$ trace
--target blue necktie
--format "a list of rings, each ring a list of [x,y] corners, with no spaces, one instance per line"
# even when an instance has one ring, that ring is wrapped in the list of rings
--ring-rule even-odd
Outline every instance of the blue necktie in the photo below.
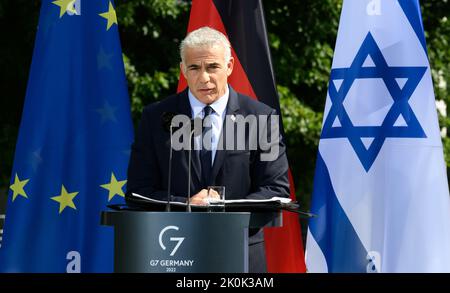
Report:
[[[202,135],[202,148],[200,151],[200,157],[201,167],[202,181],[203,189],[210,185],[211,174],[212,168],[212,160],[211,141],[205,143],[204,138],[206,133],[212,129],[212,126],[203,126]],[[203,110],[204,110],[204,116],[203,120],[211,114],[213,110],[210,106],[205,106]],[[212,132],[211,137],[212,139]]]

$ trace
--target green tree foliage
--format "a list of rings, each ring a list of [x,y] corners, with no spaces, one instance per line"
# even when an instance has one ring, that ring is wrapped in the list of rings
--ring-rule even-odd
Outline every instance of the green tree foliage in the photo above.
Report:
[[[308,208],[312,189],[313,177],[326,95],[342,0],[263,0],[267,27],[278,88],[288,149],[288,155],[297,190],[298,199]],[[189,17],[190,1],[176,0],[115,0],[134,122],[139,120],[144,106],[175,92],[179,75],[179,63],[178,48],[180,40],[185,36]],[[40,2],[23,0],[0,0],[0,25],[2,40],[0,60],[2,97],[0,101],[0,185],[6,191],[9,181],[15,143],[21,115],[31,57]],[[450,102],[450,45],[450,0],[422,0],[423,18],[437,99],[447,106]],[[450,138],[443,138],[447,164],[450,164]],[[447,127],[450,134],[450,118],[440,114],[441,127]]]
[[[186,33],[189,14],[190,3],[176,0],[135,0],[133,1],[117,1],[117,13],[120,26],[120,33],[131,102],[133,120],[136,124],[140,117],[144,106],[174,93],[178,82],[179,74],[179,58],[178,47],[181,40]]]
[[[434,85],[436,100],[446,106],[450,105],[450,18],[450,0],[428,0],[423,2],[422,9],[424,25],[431,68]],[[445,128],[450,135],[450,116],[450,108],[445,113],[439,112],[439,121],[441,128]],[[444,151],[447,167],[450,167],[450,138],[446,134],[443,138]]]
[[[333,51],[339,20],[340,9],[342,4],[342,0],[327,0],[317,1],[311,0],[295,1],[274,0],[270,1],[264,1],[267,26],[272,56],[280,98],[284,126],[286,130],[289,160],[293,175],[298,199],[307,208],[309,207],[313,183],[313,176],[315,169],[315,162],[322,121],[322,113],[324,108],[329,75],[333,55]]]
[[[16,140],[22,111],[28,77],[28,73],[31,61],[40,3],[36,1],[22,0],[9,1],[5,0],[0,0],[0,88],[1,92],[0,103],[0,209],[3,201],[3,195],[9,186],[10,179]]]

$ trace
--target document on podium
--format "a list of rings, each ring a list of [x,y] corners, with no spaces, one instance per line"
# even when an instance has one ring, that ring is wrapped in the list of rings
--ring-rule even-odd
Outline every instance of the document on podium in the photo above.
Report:
[[[233,204],[260,203],[282,203],[286,204],[291,202],[293,201],[289,198],[277,197],[273,197],[269,199],[246,199],[224,200],[214,200],[214,203],[223,203],[227,205]],[[159,204],[166,204],[167,202],[168,201],[164,201],[158,200],[140,195],[135,193],[132,193],[132,197],[133,196],[140,199]],[[181,202],[171,201],[170,204],[177,205],[186,206],[187,204],[188,203]]]
[[[239,199],[220,201],[215,201],[214,204],[219,204],[224,203],[226,210],[238,212],[243,211],[275,211],[284,210],[306,215],[309,214],[301,211],[299,203],[288,198],[277,197],[273,197],[268,199]],[[134,193],[132,195],[129,199],[139,206],[144,209],[161,210],[166,206],[167,202],[168,201],[160,200]],[[171,201],[169,205],[176,210],[183,210],[179,208],[186,208],[187,202]],[[198,210],[206,210],[209,205],[201,205],[191,204],[191,207]]]

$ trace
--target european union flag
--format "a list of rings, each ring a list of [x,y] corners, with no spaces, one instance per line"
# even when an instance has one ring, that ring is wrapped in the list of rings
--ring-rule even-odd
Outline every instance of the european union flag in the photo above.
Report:
[[[113,267],[113,230],[100,225],[100,213],[110,204],[123,202],[126,171],[133,131],[114,3],[110,0],[43,0],[19,136],[17,142],[6,215],[3,242],[0,251],[0,272],[111,272]]]

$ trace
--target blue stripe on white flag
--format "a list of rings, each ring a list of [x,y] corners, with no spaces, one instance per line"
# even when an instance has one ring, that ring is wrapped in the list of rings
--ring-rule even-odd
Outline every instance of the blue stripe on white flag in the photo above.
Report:
[[[418,38],[425,52],[426,53],[427,53],[426,42],[422,22],[420,10],[420,6],[418,0],[398,0],[399,3],[406,16]]]
[[[317,217],[309,220],[309,228],[311,233],[323,252],[328,266],[328,272],[366,272],[367,260],[367,252],[345,212],[340,204],[332,185],[329,172],[322,157],[319,152],[316,165],[313,200],[311,210],[317,214]]]

